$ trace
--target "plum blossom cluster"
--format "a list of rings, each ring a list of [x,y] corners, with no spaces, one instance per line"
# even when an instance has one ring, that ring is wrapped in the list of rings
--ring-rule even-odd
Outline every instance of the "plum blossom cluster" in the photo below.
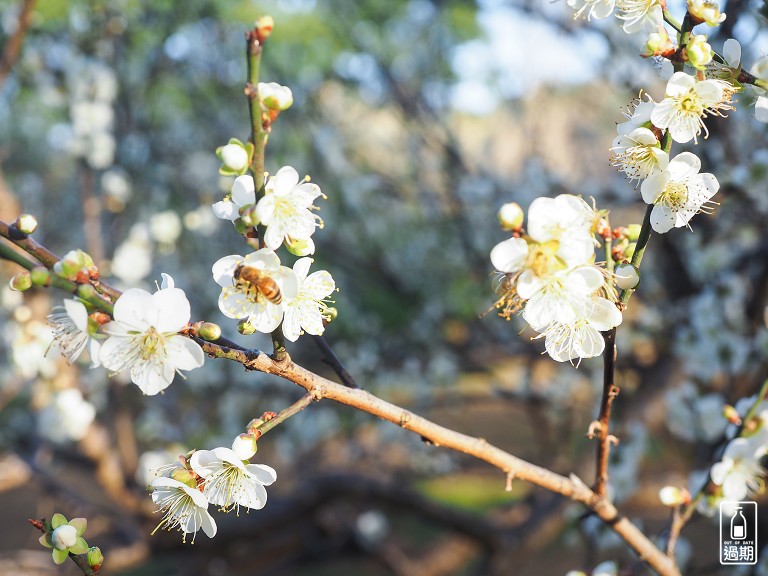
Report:
[[[190,533],[193,543],[197,532],[202,529],[209,538],[213,538],[217,531],[216,522],[208,510],[210,504],[225,512],[234,511],[239,514],[240,507],[257,510],[265,507],[267,500],[266,487],[274,483],[277,477],[276,470],[266,465],[249,463],[256,452],[256,436],[246,433],[235,438],[231,448],[219,447],[212,450],[199,450],[180,457],[179,461],[160,467],[158,476],[151,481],[152,499],[164,516],[153,533],[159,529],[178,530],[182,532],[184,542]]]
[[[283,322],[283,333],[288,340],[296,341],[303,332],[319,336],[324,330],[324,321],[330,321],[330,312],[327,299],[335,289],[335,282],[329,273],[324,270],[308,273],[313,260],[307,257],[299,258],[291,269],[281,265],[278,255],[269,248],[263,248],[244,256],[230,255],[220,259],[212,266],[213,279],[222,287],[219,299],[219,306],[223,314],[234,319],[247,318],[248,327],[263,333],[271,333]]]
[[[127,290],[115,301],[112,318],[98,311],[89,315],[85,304],[78,300],[66,300],[63,309],[56,310],[47,318],[53,329],[55,342],[69,362],[73,362],[87,349],[90,355],[92,367],[103,366],[114,373],[126,371],[133,382],[147,395],[155,395],[169,386],[178,372],[202,367],[205,355],[198,343],[178,333],[188,326],[191,314],[190,305],[183,290],[174,286],[173,278],[164,273],[161,288],[153,294],[137,288]]]
[[[502,317],[509,318],[520,310],[524,319],[545,341],[546,352],[554,359],[561,362],[597,356],[603,352],[604,342],[600,332],[620,325],[622,316],[615,302],[615,292],[604,269],[595,264],[595,232],[602,216],[578,196],[563,194],[553,198],[536,198],[528,209],[527,229],[522,228],[523,211],[514,205],[503,207],[499,215],[503,225],[512,212],[519,212],[510,222],[512,237],[496,245],[490,253],[491,263],[499,273],[497,306]]]

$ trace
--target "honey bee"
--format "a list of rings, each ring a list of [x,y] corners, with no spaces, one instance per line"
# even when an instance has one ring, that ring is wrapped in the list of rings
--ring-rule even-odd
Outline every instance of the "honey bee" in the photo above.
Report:
[[[236,289],[246,294],[250,301],[255,302],[262,296],[268,301],[276,305],[280,304],[282,300],[282,294],[280,288],[275,280],[260,269],[242,264],[238,264],[233,273],[233,284]]]

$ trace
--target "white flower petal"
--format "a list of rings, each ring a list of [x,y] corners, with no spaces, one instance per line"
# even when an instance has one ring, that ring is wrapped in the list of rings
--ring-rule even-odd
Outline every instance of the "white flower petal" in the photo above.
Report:
[[[233,221],[239,217],[239,207],[229,200],[225,200],[217,202],[212,205],[212,211],[217,218]]]
[[[528,244],[523,238],[511,238],[498,244],[491,250],[490,257],[492,263],[495,269],[505,273],[515,273],[522,269],[528,255]]]
[[[239,208],[249,204],[253,204],[256,202],[254,181],[252,177],[248,175],[244,175],[236,178],[233,184],[231,192],[233,201]]]

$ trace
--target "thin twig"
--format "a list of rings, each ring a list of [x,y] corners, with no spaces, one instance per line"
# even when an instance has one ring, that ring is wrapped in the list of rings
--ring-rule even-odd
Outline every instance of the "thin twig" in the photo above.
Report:
[[[313,335],[313,339],[315,343],[322,352],[324,356],[323,361],[330,366],[339,377],[344,385],[350,388],[360,388],[349,373],[328,342],[323,336]]]
[[[313,402],[319,399],[311,392],[306,394],[299,400],[287,408],[283,410],[274,417],[263,424],[257,430],[259,437],[289,418],[297,414]]]
[[[613,401],[620,392],[614,381],[616,351],[615,347],[616,327],[602,333],[605,342],[604,357],[604,367],[603,390],[597,427],[598,437],[596,468],[595,494],[605,497],[608,479],[608,465],[610,450],[610,446],[614,439],[610,434],[610,419]]]
[[[22,46],[31,21],[31,17],[36,1],[37,0],[25,0],[22,6],[18,19],[17,27],[13,35],[9,40],[6,45],[3,52],[2,61],[0,65],[0,88],[1,90],[13,67],[17,61],[20,55]]]
[[[680,506],[675,506],[672,511],[672,517],[666,549],[667,556],[674,560],[675,556],[675,548],[681,530],[684,525],[685,521],[682,516]]]

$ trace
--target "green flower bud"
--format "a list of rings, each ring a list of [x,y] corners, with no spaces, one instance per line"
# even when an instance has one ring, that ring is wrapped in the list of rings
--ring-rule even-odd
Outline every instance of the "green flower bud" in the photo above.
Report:
[[[237,327],[238,333],[245,335],[250,335],[254,333],[256,329],[251,323],[245,320],[238,323]]]
[[[236,231],[240,234],[245,234],[250,225],[245,224],[241,218],[236,218],[233,222]]]
[[[255,205],[250,204],[240,208],[239,213],[241,217],[240,219],[245,226],[253,227],[259,224],[259,219],[256,214]]]
[[[196,479],[193,473],[189,470],[185,468],[174,468],[169,477],[180,482],[192,488],[197,488],[197,484]]]
[[[13,276],[9,282],[9,286],[11,290],[18,291],[24,291],[29,289],[32,285],[32,280],[28,271],[23,271]]]
[[[77,296],[87,301],[96,298],[97,294],[96,289],[92,285],[88,284],[82,284],[78,285],[77,292]]]
[[[289,237],[285,245],[289,252],[294,255],[300,257],[308,256],[314,254],[315,250],[315,246],[314,241],[310,238],[298,240]]]
[[[212,342],[217,340],[221,337],[222,331],[220,326],[214,323],[204,322],[198,330],[198,335],[205,340]]]
[[[630,242],[626,248],[625,247],[624,254],[626,259],[631,259],[634,255],[637,246],[636,242]]]
[[[246,428],[246,430],[250,432],[258,430],[265,422],[262,418],[256,418],[251,420]]]
[[[51,276],[50,272],[47,268],[43,267],[34,267],[30,272],[30,277],[33,285],[38,286],[46,286],[50,284]]]
[[[641,229],[641,225],[637,224],[631,224],[627,227],[628,229],[628,239],[633,242],[638,240]]]
[[[711,62],[713,57],[713,52],[711,47],[707,42],[707,37],[704,35],[692,35],[685,49],[687,58],[690,64],[699,70],[704,70],[707,64]]]
[[[88,563],[95,571],[99,570],[104,561],[103,555],[99,547],[94,546],[90,547],[87,553],[87,559]]]

